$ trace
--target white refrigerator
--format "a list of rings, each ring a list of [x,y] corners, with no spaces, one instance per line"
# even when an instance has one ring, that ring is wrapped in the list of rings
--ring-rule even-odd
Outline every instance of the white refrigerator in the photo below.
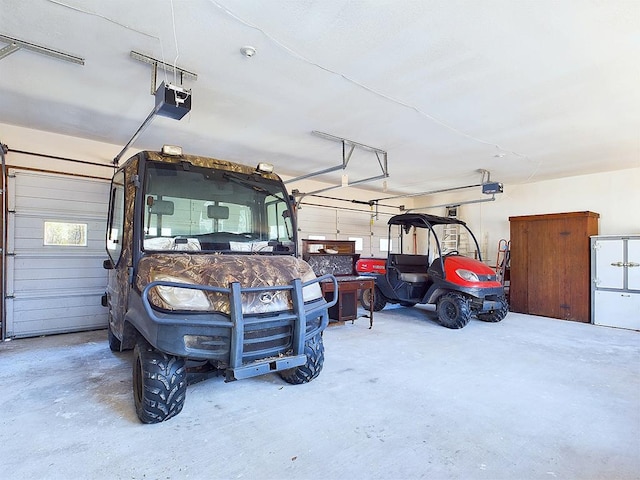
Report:
[[[591,237],[591,320],[593,324],[640,330],[640,235],[599,235]]]

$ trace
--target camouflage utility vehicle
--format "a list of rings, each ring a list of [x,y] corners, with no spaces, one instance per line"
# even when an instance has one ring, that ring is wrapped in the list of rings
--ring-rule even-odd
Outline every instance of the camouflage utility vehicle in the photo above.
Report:
[[[326,302],[321,292],[320,281],[336,281],[330,274],[317,278],[307,263],[297,258],[296,226],[291,199],[280,179],[268,164],[260,164],[255,168],[216,159],[185,155],[178,149],[165,147],[162,152],[143,151],[129,159],[115,172],[112,182],[106,241],[109,259],[104,262],[109,272],[108,288],[102,303],[109,308],[108,338],[111,351],[134,349],[133,370],[133,387],[136,412],[142,423],[157,423],[177,415],[182,409],[185,398],[188,371],[210,368],[223,371],[228,381],[276,372],[287,382],[297,384],[309,382],[321,372],[324,359],[322,332],[329,322],[327,310],[336,301]]]

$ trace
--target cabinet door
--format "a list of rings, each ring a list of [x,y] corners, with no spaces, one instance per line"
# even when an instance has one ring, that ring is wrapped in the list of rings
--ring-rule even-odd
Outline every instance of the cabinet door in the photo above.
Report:
[[[605,291],[594,291],[594,323],[599,325],[612,326],[640,330],[640,315],[637,314],[640,309],[640,293],[636,293]]]
[[[640,290],[640,238],[628,239],[628,248],[627,261],[629,265],[628,270],[628,288],[632,290]]]
[[[624,274],[625,270],[623,265],[624,253],[624,243],[622,239],[599,239],[594,243],[595,255],[595,284],[597,288],[613,288],[620,289],[624,288]]]
[[[529,313],[528,294],[528,260],[529,256],[528,233],[528,222],[520,221],[511,221],[510,227],[511,250],[509,300],[511,310],[515,312],[525,313]]]

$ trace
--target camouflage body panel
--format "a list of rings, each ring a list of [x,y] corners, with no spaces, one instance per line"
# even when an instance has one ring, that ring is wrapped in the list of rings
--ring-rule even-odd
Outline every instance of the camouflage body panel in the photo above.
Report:
[[[108,287],[110,306],[110,313],[109,320],[112,329],[122,336],[123,320],[128,307],[129,278],[128,269],[132,264],[133,226],[136,188],[132,180],[138,171],[138,156],[130,158],[124,167],[125,209],[122,248],[119,258],[113,260],[116,265],[114,269],[109,270],[108,277]]]
[[[147,156],[147,160],[169,163],[174,163],[178,164],[184,161],[188,162],[195,166],[231,171],[250,175],[256,173],[256,169],[248,166],[228,161],[208,157],[204,157],[193,155],[183,155],[179,156],[167,155],[153,151],[145,151],[141,153]],[[264,178],[277,181],[281,181],[280,177],[274,173],[264,173],[260,172],[260,176]]]
[[[226,288],[233,282],[238,282],[243,287],[285,286],[290,284],[296,278],[307,279],[316,278],[310,267],[306,262],[291,256],[233,255],[181,253],[173,254],[156,254],[144,256],[139,262],[136,283],[137,290],[142,291],[146,285],[152,282],[158,274],[170,275],[192,284]],[[253,314],[291,310],[293,307],[290,293],[286,291],[278,291],[271,302],[265,303],[259,299],[259,292],[243,294],[243,314]],[[213,292],[205,292],[213,311],[230,314],[229,296]],[[149,301],[157,307],[170,311],[175,309],[163,300],[155,287],[149,291]]]

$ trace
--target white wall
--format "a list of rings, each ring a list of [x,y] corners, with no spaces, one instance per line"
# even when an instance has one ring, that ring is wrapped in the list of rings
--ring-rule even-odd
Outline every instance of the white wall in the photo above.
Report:
[[[484,260],[491,264],[495,263],[499,239],[509,239],[509,216],[515,216],[582,211],[591,211],[600,214],[599,225],[599,234],[619,234],[640,233],[640,159],[638,168],[564,178],[519,185],[504,185],[504,193],[496,195],[495,200],[483,203],[463,205],[459,208],[459,217],[470,225],[483,249]],[[436,205],[479,199],[489,200],[491,196],[481,194],[479,187],[477,191],[465,191],[416,199],[415,206]],[[442,208],[417,210],[421,212],[444,215],[446,210]]]
[[[459,217],[468,223],[476,235],[483,251],[484,259],[489,263],[495,263],[498,241],[502,238],[509,239],[509,216],[513,216],[580,211],[592,211],[600,214],[600,234],[611,234],[640,233],[640,158],[637,168],[539,182],[521,185],[505,185],[504,193],[497,195],[495,201],[459,206]],[[110,178],[112,171],[109,167],[113,158],[121,150],[121,146],[70,137],[0,123],[0,142],[7,144],[10,149],[30,151],[99,163],[106,166],[90,166],[11,153],[6,157],[9,165],[88,175],[104,178]],[[491,198],[478,190],[469,190],[420,198],[400,199],[383,203],[404,204],[409,208],[446,204],[454,204],[470,200],[487,200]],[[367,201],[385,194],[350,187],[326,191],[322,195]],[[368,210],[369,206],[307,197],[308,201],[340,209],[349,208]],[[303,192],[313,191],[328,185],[311,179],[286,185],[290,189],[296,188]],[[445,207],[430,209],[420,209],[416,211],[445,216]],[[379,217],[375,222],[386,223],[387,215]],[[396,209],[380,209],[389,213],[401,213]],[[137,149],[131,148],[123,158],[127,158]],[[300,214],[304,216],[304,207]]]

